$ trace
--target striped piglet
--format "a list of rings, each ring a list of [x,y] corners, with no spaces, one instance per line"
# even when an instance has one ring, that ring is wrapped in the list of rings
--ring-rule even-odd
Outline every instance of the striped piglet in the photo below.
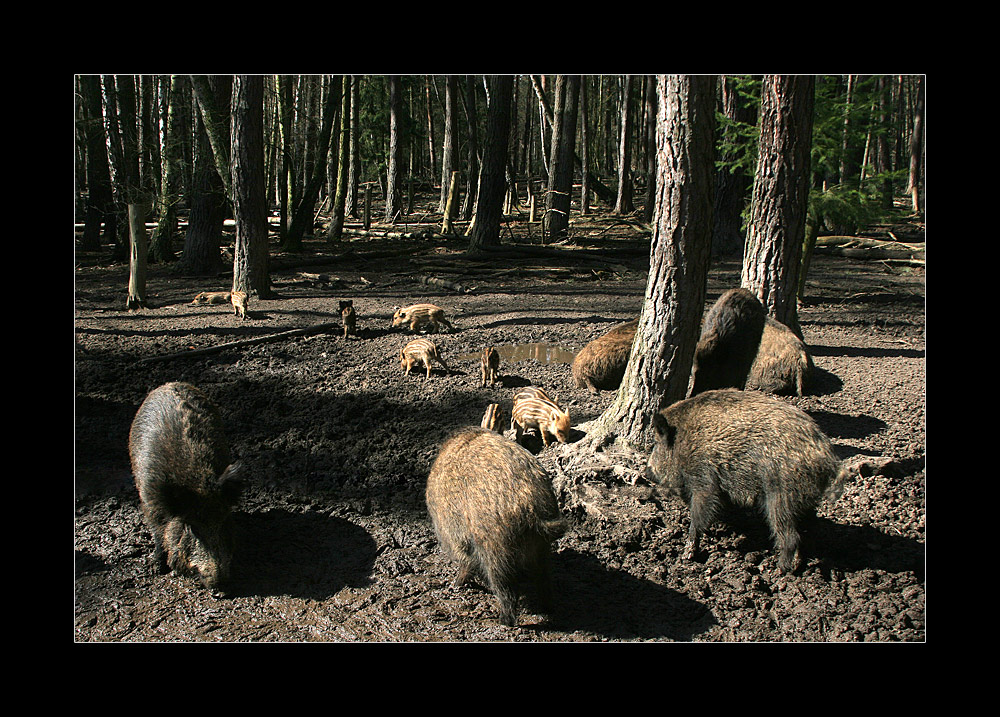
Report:
[[[412,368],[422,366],[426,368],[426,378],[430,377],[432,360],[438,362],[450,373],[450,369],[440,356],[436,345],[430,339],[423,338],[413,340],[400,349],[400,365],[408,376]]]
[[[515,432],[515,441],[520,442],[524,429],[536,429],[541,436],[544,445],[549,446],[548,436],[553,436],[561,443],[567,443],[570,427],[570,417],[568,412],[564,410],[540,388],[530,386],[519,390],[515,396],[513,405],[511,427]]]

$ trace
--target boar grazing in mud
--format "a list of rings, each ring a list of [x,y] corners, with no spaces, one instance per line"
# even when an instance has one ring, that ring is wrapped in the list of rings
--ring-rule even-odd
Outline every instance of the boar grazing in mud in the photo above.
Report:
[[[344,337],[346,340],[349,334],[356,335],[356,313],[353,304],[353,300],[341,300],[339,303],[340,313],[342,318],[344,330]]]
[[[692,396],[708,390],[727,388],[743,389],[758,349],[765,322],[765,311],[759,300],[745,288],[730,289],[722,294],[706,315],[694,357]]]
[[[564,410],[540,388],[529,386],[518,390],[515,395],[512,412],[511,429],[515,431],[515,440],[520,443],[524,430],[536,429],[541,436],[544,446],[549,446],[549,436],[553,436],[561,443],[567,443],[570,429],[570,417],[568,412]]]
[[[450,369],[441,357],[435,343],[428,339],[422,338],[408,342],[400,351],[400,365],[407,376],[413,367],[426,367],[426,378],[430,378],[432,361],[442,365],[446,371],[450,373]]]
[[[219,589],[229,576],[234,540],[231,512],[242,490],[241,465],[233,462],[218,410],[203,392],[188,383],[173,382],[153,390],[142,403],[132,423],[128,440],[131,464],[145,522],[154,536],[154,557],[158,569],[199,578],[208,589]]]
[[[243,319],[246,319],[248,298],[246,293],[241,291],[235,291],[231,293],[231,301],[235,315]]]
[[[231,302],[231,292],[227,291],[216,291],[212,292],[201,292],[195,296],[191,303],[193,305],[216,304],[223,304]]]
[[[499,372],[500,356],[498,351],[493,347],[485,347],[482,352],[481,357],[482,381],[482,386],[490,385],[494,385],[499,378]]]
[[[813,369],[813,363],[805,344],[791,329],[771,317],[767,317],[756,357],[751,367],[745,387],[769,393],[804,395],[805,385]]]
[[[829,440],[807,413],[776,398],[755,392],[728,389],[709,391],[676,403],[653,416],[655,446],[648,463],[647,473],[667,492],[682,497],[690,507],[690,524],[685,555],[690,560],[698,549],[699,535],[719,517],[724,506],[751,507],[761,512],[769,526],[779,553],[778,566],[781,571],[794,571],[800,560],[799,521],[814,514],[816,506],[824,499],[838,498],[846,476]]]
[[[481,423],[482,428],[496,432],[501,432],[500,426],[502,419],[502,415],[499,403],[493,403],[488,405],[484,413]]]
[[[407,326],[412,333],[427,327],[435,333],[440,332],[440,326],[445,325],[449,331],[454,331],[453,326],[446,320],[443,308],[429,303],[421,303],[402,308],[398,308],[393,315],[391,327]]]
[[[572,373],[577,387],[586,388],[595,394],[602,390],[616,390],[620,386],[630,355],[639,320],[634,320],[615,327],[602,336],[588,343],[575,357],[572,366]]]
[[[526,578],[534,581],[543,609],[549,611],[552,605],[552,590],[549,564],[551,543],[565,532],[566,524],[561,515],[547,475],[535,457],[520,446],[489,430],[471,427],[460,431],[445,442],[431,468],[426,487],[426,502],[437,538],[443,550],[459,567],[455,585],[460,587],[470,579],[482,580],[499,601],[501,623],[512,626],[518,625],[519,581]]]

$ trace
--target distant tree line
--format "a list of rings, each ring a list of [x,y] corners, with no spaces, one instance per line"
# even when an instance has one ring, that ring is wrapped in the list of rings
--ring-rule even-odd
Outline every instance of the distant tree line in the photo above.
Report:
[[[81,75],[76,77],[76,212],[82,251],[110,246],[118,259],[129,255],[128,205],[144,206],[145,220],[156,224],[148,243],[149,261],[174,261],[180,249],[180,270],[194,274],[218,271],[223,220],[235,217],[236,190],[246,190],[247,172],[262,175],[252,194],[255,214],[275,217],[283,251],[300,251],[303,236],[314,236],[321,212],[331,217],[324,230],[329,241],[340,239],[345,221],[360,219],[364,187],[372,190],[384,209],[375,220],[394,223],[412,211],[413,186],[440,191],[437,212],[444,213],[454,175],[459,198],[450,212],[469,223],[470,250],[479,251],[498,246],[502,205],[511,191],[524,200],[534,196],[549,240],[566,236],[571,213],[585,215],[596,205],[652,223],[655,185],[657,89],[655,76],[275,75],[246,77],[255,91],[249,99],[233,91],[247,87],[234,76]],[[906,195],[913,212],[922,212],[924,78],[919,75],[815,75],[805,240],[819,232],[848,233],[892,208],[894,199]],[[716,180],[711,244],[713,256],[740,255],[744,252],[758,152],[762,78],[758,76],[716,77],[713,106]],[[234,155],[237,127],[259,133],[257,156]],[[187,215],[186,232],[179,234],[178,211]],[[254,113],[249,125],[240,122],[240,111]]]

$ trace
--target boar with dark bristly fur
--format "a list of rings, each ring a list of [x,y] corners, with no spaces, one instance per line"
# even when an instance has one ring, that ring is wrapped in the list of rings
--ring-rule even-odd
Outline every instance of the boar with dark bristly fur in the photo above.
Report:
[[[572,366],[572,373],[577,387],[586,388],[595,394],[602,390],[617,390],[620,385],[627,366],[638,323],[637,319],[615,327],[602,336],[588,343],[575,357]]]
[[[493,347],[485,347],[481,355],[482,382],[482,386],[490,385],[494,385],[499,378],[499,372],[500,356],[498,351]]]
[[[525,578],[534,581],[543,609],[552,609],[552,590],[549,563],[551,542],[563,534],[566,528],[546,472],[528,451],[494,432],[478,427],[461,430],[445,442],[431,468],[426,487],[426,503],[439,543],[444,551],[460,568],[454,585],[461,586],[471,578],[481,581],[493,592],[499,602],[501,623],[512,626],[518,625],[519,581]]]
[[[758,350],[747,379],[746,388],[771,393],[804,395],[805,386],[813,369],[813,363],[805,344],[791,329],[771,317],[767,317]]]
[[[793,571],[800,562],[799,521],[812,515],[821,500],[838,498],[846,476],[827,436],[821,431],[813,419],[799,409],[765,394],[728,389],[705,392],[674,404],[653,416],[655,443],[646,471],[668,493],[679,495],[689,504],[691,520],[685,555],[690,560],[698,549],[699,535],[714,522],[726,506],[747,507],[760,511],[769,525],[779,553],[778,566],[781,571]]]
[[[765,311],[759,300],[745,288],[730,289],[722,294],[706,315],[696,349],[693,370],[691,397],[708,390],[727,388],[743,389],[758,349],[765,322]]]
[[[453,327],[445,317],[444,311],[441,307],[428,303],[421,303],[398,309],[394,312],[391,327],[407,326],[412,333],[427,327],[437,334],[443,324],[450,331],[454,331]]]
[[[240,463],[231,463],[231,455],[218,410],[203,392],[190,384],[176,382],[166,384],[152,391],[139,408],[130,429],[129,448],[132,469],[145,522],[154,536],[154,558],[159,569],[199,578],[206,587],[214,590],[223,585],[229,576],[234,543],[231,510],[238,500],[242,487]]]
[[[349,334],[356,335],[356,313],[353,304],[353,300],[340,300],[339,304],[340,312],[342,318],[344,330],[344,338],[347,339]]]
[[[446,371],[451,372],[445,361],[441,358],[438,348],[434,342],[425,338],[420,338],[409,342],[399,351],[400,365],[407,376],[413,367],[426,367],[426,378],[430,378],[432,362],[440,363]]]
[[[529,386],[518,390],[515,396],[512,411],[511,429],[515,431],[515,441],[521,442],[523,431],[529,429],[537,430],[545,447],[549,446],[549,436],[553,436],[561,443],[567,443],[571,425],[569,413],[561,408],[556,401],[548,396],[541,388]]]

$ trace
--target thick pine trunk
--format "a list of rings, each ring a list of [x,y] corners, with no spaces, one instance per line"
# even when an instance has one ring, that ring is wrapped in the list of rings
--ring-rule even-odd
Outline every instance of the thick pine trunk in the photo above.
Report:
[[[243,291],[249,296],[254,293],[261,298],[271,298],[268,264],[268,233],[263,156],[263,77],[259,76],[236,76],[233,85],[232,176],[231,181],[236,234],[232,291]]]
[[[473,230],[470,236],[469,253],[476,253],[500,245],[499,236],[503,200],[506,189],[506,168],[510,129],[511,102],[513,83],[513,76],[493,76],[488,79],[489,93],[489,106],[487,114],[486,137],[481,171],[480,188]]]
[[[595,449],[617,438],[627,444],[644,449],[652,442],[649,432],[653,414],[686,395],[704,307],[715,178],[714,157],[714,76],[659,76],[657,82],[657,174],[653,233],[646,293],[629,362],[614,402],[589,428],[588,444]]]
[[[762,86],[759,155],[751,203],[751,212],[741,282],[742,286],[756,295],[769,315],[801,335],[797,313],[798,278],[805,234],[808,203],[815,78],[811,76],[765,76]]]

